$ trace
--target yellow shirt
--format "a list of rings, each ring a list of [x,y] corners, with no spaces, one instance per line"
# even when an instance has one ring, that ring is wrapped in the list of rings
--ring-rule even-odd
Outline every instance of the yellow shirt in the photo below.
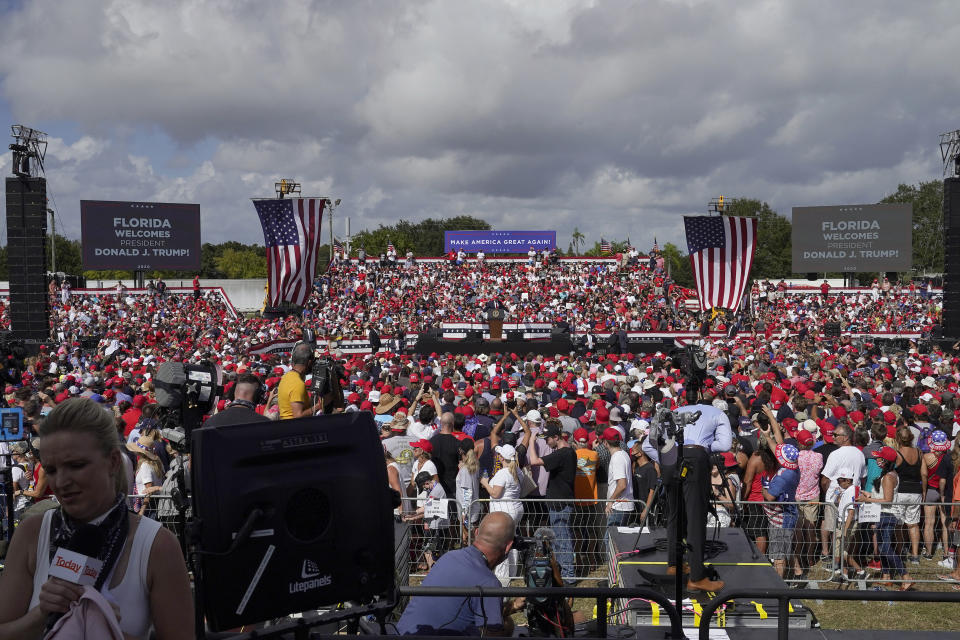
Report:
[[[305,408],[309,406],[310,402],[303,379],[297,371],[292,370],[283,375],[278,386],[278,404],[279,416],[281,420],[294,418],[291,406],[291,402],[299,402],[303,404]]]

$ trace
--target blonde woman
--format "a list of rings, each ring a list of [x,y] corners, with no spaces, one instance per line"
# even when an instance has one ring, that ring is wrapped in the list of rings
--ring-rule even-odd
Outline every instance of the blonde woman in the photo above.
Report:
[[[523,504],[519,501],[521,489],[516,449],[511,444],[495,446],[495,453],[502,462],[502,467],[491,479],[481,478],[480,483],[488,492],[492,499],[490,503],[490,512],[503,511],[512,516],[515,525],[519,525],[524,512]]]
[[[477,457],[470,440],[463,440],[458,450],[459,456],[459,469],[456,478],[456,489],[455,493],[460,517],[462,541],[466,544],[468,539],[468,532],[476,526],[479,520],[481,505],[477,500],[479,496],[479,480],[478,476],[479,464]]]
[[[502,462],[502,468],[491,478],[482,477],[479,482],[488,492],[491,496],[490,507],[491,512],[503,511],[512,517],[515,527],[518,527],[524,512],[523,505],[519,500],[521,489],[517,457],[517,451],[511,444],[495,446],[495,452],[498,462]],[[508,585],[511,578],[510,566],[517,564],[517,551],[512,549],[509,556],[494,568],[494,573],[504,586]]]
[[[193,603],[186,567],[177,538],[157,522],[128,512],[125,499],[126,479],[121,459],[120,441],[111,416],[96,403],[84,398],[72,398],[58,405],[39,426],[41,455],[59,507],[40,516],[25,519],[15,530],[0,583],[0,638],[37,638],[42,635],[50,614],[64,614],[84,592],[82,587],[48,576],[51,546],[65,544],[80,525],[96,527],[103,544],[95,555],[105,563],[94,588],[120,612],[118,624],[125,638],[146,639],[152,632],[158,640],[186,640],[194,637],[193,625],[182,622],[193,618]]]

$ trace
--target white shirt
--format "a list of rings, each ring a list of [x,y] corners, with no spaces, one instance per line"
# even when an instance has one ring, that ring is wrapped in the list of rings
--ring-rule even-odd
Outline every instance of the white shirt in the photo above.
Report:
[[[426,471],[432,476],[439,475],[436,467],[432,460],[428,460],[422,463],[418,460],[414,460],[411,470],[411,478],[415,480],[416,476],[422,471]]]
[[[623,478],[626,482],[625,490],[616,498],[623,501],[613,503],[613,509],[620,511],[634,511],[633,498],[633,488],[630,459],[629,455],[623,450],[617,450],[612,455],[608,467],[607,499],[612,500],[617,487],[617,481]]]
[[[147,486],[148,482],[154,486],[160,486],[163,479],[155,471],[151,465],[143,463],[136,472],[136,487],[137,495],[145,495]]]
[[[519,483],[513,476],[507,468],[501,468],[489,481],[490,485],[503,487],[504,491],[499,499],[495,499],[491,498],[490,505],[490,512],[503,511],[509,513],[514,519],[516,524],[523,512],[523,507],[522,503],[518,502],[521,488]]]
[[[433,424],[424,424],[418,421],[414,421],[407,429],[407,435],[411,436],[418,439],[425,439],[429,440],[434,435],[435,431]]]
[[[837,479],[839,472],[844,469],[852,470],[854,477],[854,485],[860,485],[866,472],[865,458],[860,450],[853,446],[843,446],[830,453],[826,461],[821,474],[831,480],[828,489],[828,493],[838,486]]]

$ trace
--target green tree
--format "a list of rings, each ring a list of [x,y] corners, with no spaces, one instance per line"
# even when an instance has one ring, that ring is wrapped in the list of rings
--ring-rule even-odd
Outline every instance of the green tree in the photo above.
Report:
[[[943,183],[938,179],[913,185],[900,184],[894,193],[883,198],[879,203],[904,203],[912,205],[912,231],[913,269],[916,274],[941,274],[944,270],[944,235],[942,206],[943,202]]]
[[[220,256],[216,260],[218,271],[224,274],[226,278],[235,279],[264,278],[267,274],[267,264],[265,250],[258,251],[254,248],[245,248],[241,249],[227,248],[221,252]]]
[[[572,244],[573,248],[577,255],[579,255],[581,248],[584,245],[586,238],[585,236],[576,226],[571,236],[572,238]]]
[[[459,230],[490,230],[491,226],[485,221],[469,216],[459,216],[445,219],[435,219],[429,218],[416,223],[400,220],[397,224],[389,226],[380,225],[377,229],[360,231],[351,240],[351,250],[354,254],[362,247],[370,257],[385,252],[388,244],[392,242],[400,256],[411,250],[417,256],[425,256],[429,257],[442,255],[444,251],[444,232]]]
[[[682,287],[693,288],[695,284],[689,257],[687,254],[683,254],[677,246],[672,243],[666,243],[661,250],[664,260],[664,267],[668,272],[673,280]]]
[[[792,272],[792,227],[790,221],[770,208],[768,204],[757,199],[741,198],[732,201],[723,212],[727,215],[736,216],[754,217],[758,219],[756,250],[751,274],[752,278],[781,278],[789,276]]]
[[[612,257],[618,253],[626,253],[628,249],[628,241],[610,241],[611,248],[610,253],[606,255],[602,254],[599,240],[592,247],[582,254],[583,255],[589,257]]]
[[[56,263],[56,271],[71,275],[78,275],[83,272],[82,265],[82,261],[81,244],[79,240],[72,240],[58,234],[55,239]],[[47,271],[53,271],[53,256],[48,247],[47,256]]]

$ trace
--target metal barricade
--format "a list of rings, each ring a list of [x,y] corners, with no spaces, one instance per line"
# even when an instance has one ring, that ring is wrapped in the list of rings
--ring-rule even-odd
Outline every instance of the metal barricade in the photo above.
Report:
[[[626,501],[549,499],[544,498],[500,499],[476,499],[473,504],[480,504],[480,517],[491,511],[504,511],[515,517],[518,537],[532,538],[541,527],[552,531],[554,537],[552,547],[565,582],[577,582],[585,580],[603,580],[608,579],[606,531],[609,523],[634,527],[643,525],[641,518],[645,516],[644,502],[639,500]],[[523,577],[519,552],[512,552],[496,572],[502,583]],[[473,529],[471,526],[466,541],[469,545],[472,541]],[[621,510],[626,503],[633,507],[629,511]]]
[[[958,538],[954,524],[949,522],[949,515],[960,503],[925,503],[913,501],[875,504],[873,517],[859,502],[842,517],[835,504],[817,501],[766,503],[737,501],[743,518],[739,523],[748,536],[788,583],[802,587],[818,588],[821,582],[864,589],[878,584],[892,588],[905,584],[941,582],[955,567],[955,550]],[[796,525],[791,533],[772,525],[766,509],[773,505],[792,505],[797,507]],[[925,556],[913,553],[910,528],[904,520],[916,521],[913,526],[918,552],[925,548],[924,533],[927,523],[932,524],[931,537],[940,547],[938,554]],[[945,516],[946,526],[940,519],[941,509]]]
[[[865,589],[872,586],[904,589],[916,584],[933,584],[960,581],[950,576],[956,566],[956,551],[960,536],[950,516],[954,509],[960,508],[960,503],[926,502],[894,502],[882,505],[878,520],[868,519],[862,508],[848,509],[842,525],[838,524],[834,539],[833,568],[830,580],[844,588]],[[905,524],[909,510],[920,508],[920,519],[916,526],[918,555],[913,555],[909,526]]]
[[[418,498],[401,497],[401,506],[395,513],[395,517],[410,524],[410,576],[421,578],[426,575],[433,563],[446,551],[457,549],[469,543],[468,530],[462,526],[454,500],[448,499],[441,505],[428,505],[426,500]],[[445,511],[446,519],[432,514]]]

